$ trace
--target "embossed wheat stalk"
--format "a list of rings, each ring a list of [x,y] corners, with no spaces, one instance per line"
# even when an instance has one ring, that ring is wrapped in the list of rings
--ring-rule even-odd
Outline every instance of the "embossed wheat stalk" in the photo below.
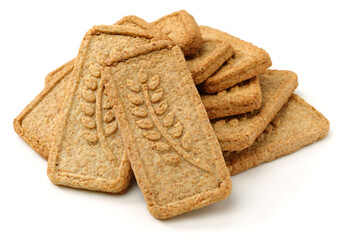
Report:
[[[97,63],[89,65],[89,73],[91,74],[86,74],[84,78],[84,88],[82,91],[82,97],[84,100],[81,105],[81,107],[85,115],[81,119],[81,123],[86,129],[83,134],[84,138],[91,144],[95,144],[98,142],[98,138],[103,138],[99,140],[106,145],[106,142],[104,138],[110,136],[115,133],[117,129],[117,125],[114,114],[109,99],[105,99],[104,91],[104,87],[100,80],[101,74],[101,66],[105,58],[102,52],[99,52],[96,57]],[[103,122],[107,123],[105,129],[103,129]],[[107,111],[106,112],[103,117],[102,114],[103,110]],[[93,131],[96,127],[98,134]],[[114,154],[109,153],[110,156]],[[96,120],[95,117],[95,111],[96,113]]]
[[[139,82],[132,80],[127,80],[127,87],[131,90],[128,94],[128,99],[134,105],[131,109],[132,114],[139,118],[136,122],[139,128],[145,130],[143,134],[144,137],[153,142],[152,148],[163,154],[163,160],[169,164],[169,165],[176,166],[184,159],[193,165],[208,172],[211,172],[210,167],[205,163],[199,159],[192,156],[190,152],[191,150],[192,141],[190,133],[184,128],[183,124],[179,121],[175,115],[174,110],[168,111],[168,100],[163,100],[164,90],[159,87],[160,83],[160,76],[156,75],[148,81],[148,75],[144,69],[140,69],[137,75]],[[163,124],[161,124],[158,116],[164,116],[163,119]],[[177,153],[168,153],[171,148]],[[166,141],[159,141],[163,137]],[[140,92],[144,93],[142,98]],[[146,108],[140,106],[144,104]],[[180,144],[175,141],[179,140]],[[155,126],[157,130],[153,130]]]

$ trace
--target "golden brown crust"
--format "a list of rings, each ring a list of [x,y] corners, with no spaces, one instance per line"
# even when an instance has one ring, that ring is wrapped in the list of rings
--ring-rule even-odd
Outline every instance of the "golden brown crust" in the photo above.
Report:
[[[66,96],[59,120],[60,124],[57,129],[56,134],[49,157],[47,173],[51,181],[56,184],[77,188],[114,193],[121,193],[125,191],[129,183],[131,172],[130,166],[119,131],[117,131],[117,125],[107,97],[104,93],[104,86],[101,81],[101,66],[111,52],[121,51],[127,47],[135,46],[150,42],[158,38],[153,31],[139,27],[119,25],[100,25],[92,28],[84,37],[77,57],[74,62],[74,67],[71,80],[66,91]]]
[[[292,96],[273,120],[267,127],[265,131],[261,134],[253,145],[241,151],[235,152],[224,152],[224,155],[227,166],[231,175],[235,175],[248,169],[273,160],[296,151],[304,146],[324,138],[327,134],[329,130],[329,122],[323,115],[297,95],[293,94]]]
[[[151,23],[152,25],[166,35],[171,39],[180,47],[183,52],[185,56],[190,55],[202,47],[203,39],[199,28],[194,18],[188,13],[184,9],[170,14],[163,17]]]
[[[266,70],[264,73],[259,75],[262,92],[262,107],[250,113],[211,120],[215,132],[218,138],[223,151],[236,151],[241,150],[251,145],[275,116],[286,102],[291,95],[298,84],[296,74],[290,71]]]
[[[199,84],[206,80],[209,76],[213,74],[221,65],[233,55],[233,51],[231,45],[226,42],[222,41],[218,39],[213,39],[205,37],[201,48],[190,56],[186,57],[186,62],[187,66],[191,73],[194,80],[195,84]]]
[[[220,38],[230,43],[234,51],[234,55],[217,71],[210,77],[200,85],[197,87],[202,91],[208,93],[212,93],[219,92],[226,89],[231,87],[238,83],[250,78],[259,74],[271,66],[271,59],[266,51],[253,45],[253,44],[246,42],[219,30],[204,26],[200,26],[202,34],[211,37]]]
[[[48,74],[47,75],[45,79],[45,86],[49,85],[52,82],[58,78],[62,78],[65,76],[63,76],[66,70],[70,72],[72,72],[74,64],[74,59],[71,60],[63,65],[52,71]]]
[[[179,47],[169,41],[162,41],[157,43],[127,49],[125,54],[114,53],[105,63],[109,65],[103,69],[103,79],[109,96],[112,101],[113,107],[132,167],[139,186],[146,200],[149,210],[154,217],[161,219],[166,219],[199,208],[203,207],[226,198],[229,194],[231,189],[231,183],[217,139],[213,132],[206,113],[192,79],[186,66],[184,57]]]
[[[13,123],[14,128],[18,135],[24,139],[33,149],[46,159],[48,159],[50,149],[55,133],[56,124],[58,121],[58,113],[60,112],[65,95],[65,90],[73,69],[73,62],[69,62],[50,73],[47,77],[49,83],[31,102],[16,118]]]
[[[208,113],[209,119],[212,119],[241,114],[252,111],[257,109],[261,106],[262,100],[262,93],[261,91],[259,77],[255,76],[247,81],[245,81],[219,93],[215,94],[207,94],[200,92],[201,98],[204,105]]]
[[[178,46],[181,46],[182,50],[185,55],[188,55],[193,53],[201,48],[203,40],[199,27],[195,21],[193,17],[184,10],[180,10],[182,11],[175,12],[169,15],[165,16],[154,22],[150,24],[142,19],[135,16],[126,16],[121,19],[114,24],[118,25],[122,25],[139,27],[143,29],[149,29],[154,32],[158,39],[168,39],[168,37],[164,34],[168,31],[173,32],[170,35],[173,40],[177,41]],[[45,84],[47,85],[54,75],[67,65],[73,64],[74,59],[67,63],[51,72],[47,76],[45,80]],[[168,30],[161,32],[163,27],[157,27],[161,24]],[[217,70],[217,69],[208,72],[207,77]],[[180,28],[175,28],[176,24],[180,26]],[[171,24],[170,24],[166,21],[171,21]],[[222,62],[222,63],[228,59],[229,57]],[[157,32],[155,29],[153,28],[157,28]]]

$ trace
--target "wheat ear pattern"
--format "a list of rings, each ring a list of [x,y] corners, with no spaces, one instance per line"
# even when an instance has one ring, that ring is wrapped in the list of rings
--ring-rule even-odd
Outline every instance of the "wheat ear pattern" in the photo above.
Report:
[[[209,165],[197,158],[191,153],[192,139],[190,133],[177,118],[173,110],[169,110],[169,108],[167,100],[162,100],[165,91],[160,86],[160,75],[155,75],[149,81],[147,72],[142,67],[137,74],[138,81],[132,80],[127,80],[127,88],[130,90],[127,97],[132,104],[131,113],[137,118],[136,123],[138,127],[144,130],[143,135],[144,137],[152,142],[152,148],[163,154],[162,158],[168,165],[177,166],[183,159],[194,166],[208,172],[211,172]],[[163,116],[163,125],[159,120],[158,116]],[[175,153],[167,153],[171,148]],[[143,98],[140,93],[141,91],[143,95]]]
[[[81,104],[82,111],[84,112],[84,116],[81,117],[81,122],[85,129],[83,136],[89,144],[97,144],[100,140],[100,144],[102,145],[107,157],[111,160],[116,160],[115,156],[108,146],[107,138],[114,134],[117,130],[117,122],[116,124],[114,113],[111,107],[110,101],[104,93],[104,86],[101,80],[100,82],[101,72],[101,66],[105,58],[102,52],[99,52],[96,58],[98,63],[91,64],[84,78],[84,85],[82,89],[82,97],[84,101]],[[103,123],[107,123],[104,129],[103,127]]]

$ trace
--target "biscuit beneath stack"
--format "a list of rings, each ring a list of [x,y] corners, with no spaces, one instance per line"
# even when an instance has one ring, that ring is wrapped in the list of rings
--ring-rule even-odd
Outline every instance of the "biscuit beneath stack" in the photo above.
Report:
[[[233,152],[224,152],[225,161],[231,175],[235,175],[248,169],[273,160],[296,151],[304,146],[315,142],[324,138],[327,134],[329,130],[329,122],[323,115],[294,93],[288,101],[268,126],[266,129],[251,146],[241,151]]]
[[[214,119],[224,117],[250,112],[257,109],[261,106],[262,100],[262,94],[260,84],[259,76],[256,76],[246,81],[244,81],[228,89],[215,94],[207,94],[200,91],[201,98],[210,119]]]
[[[266,70],[264,73],[259,75],[262,92],[262,104],[260,108],[250,113],[211,120],[215,132],[217,136],[223,151],[239,151],[251,145],[259,135],[263,132],[266,127],[279,111],[291,95],[298,84],[296,74],[290,71]]]

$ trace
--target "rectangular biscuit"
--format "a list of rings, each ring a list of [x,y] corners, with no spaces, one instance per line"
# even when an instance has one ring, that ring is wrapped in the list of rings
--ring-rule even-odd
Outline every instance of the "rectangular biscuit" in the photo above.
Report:
[[[138,184],[146,200],[148,208],[152,215],[160,219],[166,219],[205,206],[223,199],[229,195],[231,188],[231,183],[220,148],[190,74],[186,66],[184,57],[180,49],[171,41],[160,41],[153,44],[127,49],[124,53],[115,53],[104,63],[108,66],[104,68],[103,77],[107,92],[112,103],[122,137]]]
[[[170,14],[163,17],[151,23],[153,26],[166,35],[178,45],[181,49],[185,56],[190,55],[202,47],[203,39],[199,27],[194,18],[189,13],[184,10],[182,10]]]
[[[55,138],[49,155],[47,172],[50,179],[54,184],[97,191],[115,193],[124,192],[127,188],[131,175],[131,169],[117,125],[109,100],[104,93],[104,85],[100,82],[102,62],[114,51],[121,51],[126,48],[152,42],[156,37],[153,32],[138,27],[114,25],[95,26],[87,32],[83,40],[77,57],[74,62],[74,68],[66,91],[66,95],[61,112]]]
[[[262,105],[259,109],[249,113],[211,120],[215,132],[217,136],[223,151],[239,151],[251,145],[262,132],[283,106],[291,95],[298,84],[296,74],[290,71],[266,70],[265,72],[259,75],[262,93]]]
[[[228,43],[219,39],[211,38],[207,36],[203,36],[203,44],[199,50],[186,57],[186,63],[191,73],[194,80],[195,84],[199,84],[203,82],[211,75],[222,66],[222,64],[226,61],[233,55],[233,51],[231,45]]]
[[[234,175],[256,166],[260,164],[274,160],[280,157],[296,151],[304,146],[324,138],[327,134],[329,130],[329,122],[323,115],[297,95],[293,94],[292,96],[265,130],[258,138],[253,145],[241,151],[235,152],[224,152],[224,157],[231,176]]]
[[[200,26],[200,29],[203,35],[212,38],[222,39],[230,43],[233,49],[234,53],[232,57],[217,71],[200,85],[198,86],[201,91],[208,93],[213,93],[222,91],[235,85],[236,84],[259,74],[271,66],[271,59],[266,51],[240,39],[219,30],[204,26]]]
[[[246,81],[244,81],[230,88],[219,93],[213,94],[208,94],[201,92],[200,93],[203,104],[205,107],[209,117],[209,119],[213,119],[218,118],[235,115],[246,113],[257,109],[261,106],[262,100],[262,93],[261,91],[259,78],[260,77],[256,76]]]

